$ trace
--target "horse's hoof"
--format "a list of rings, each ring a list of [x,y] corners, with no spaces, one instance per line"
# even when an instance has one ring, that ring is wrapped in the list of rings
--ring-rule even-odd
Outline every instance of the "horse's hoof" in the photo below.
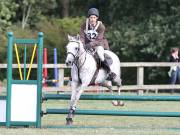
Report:
[[[120,101],[113,100],[111,103],[115,106],[124,106],[124,102]]]
[[[66,124],[67,126],[71,126],[73,123],[73,122],[72,118],[66,118]]]
[[[114,106],[118,106],[118,101],[114,100],[111,102]]]
[[[118,106],[124,106],[125,105],[124,102],[120,101],[118,101]]]
[[[73,124],[74,123],[70,121],[66,121],[66,126],[72,126]]]

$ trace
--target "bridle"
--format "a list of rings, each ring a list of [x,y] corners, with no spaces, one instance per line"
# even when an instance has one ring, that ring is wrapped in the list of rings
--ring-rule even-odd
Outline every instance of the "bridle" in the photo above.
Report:
[[[78,46],[76,54],[74,54],[71,52],[67,52],[67,56],[69,54],[73,56],[74,58],[74,62],[73,62],[76,66],[78,69],[79,70],[84,64],[86,60],[86,56],[85,55],[85,59],[81,65],[78,64],[78,61],[82,54],[83,54],[87,51],[86,50],[81,54],[79,56],[80,46],[80,41],[76,41],[72,40],[68,42],[74,42],[78,44]],[[87,53],[86,52],[86,54],[87,54]]]
[[[73,42],[78,43],[78,46],[76,54],[74,54],[71,52],[67,52],[67,56],[69,54],[71,54],[74,58],[73,64],[77,67],[78,71],[78,76],[80,84],[82,82],[80,76],[80,71],[83,66],[85,63],[87,55],[87,53],[89,53],[87,49],[84,49],[84,53],[83,51],[80,55],[79,53],[80,49],[80,43],[81,45],[80,41],[76,41],[72,40],[68,42]],[[94,74],[92,79],[91,80],[89,85],[93,83],[96,78],[99,71],[99,69],[97,68]],[[83,61],[81,65],[79,62],[79,58],[85,53],[86,53],[85,56],[84,60]]]
[[[76,41],[69,41],[72,42],[78,43],[78,48],[76,54],[74,54],[71,52],[67,52],[67,55],[71,54],[74,58],[75,60],[77,58],[79,53],[80,47],[80,42]]]

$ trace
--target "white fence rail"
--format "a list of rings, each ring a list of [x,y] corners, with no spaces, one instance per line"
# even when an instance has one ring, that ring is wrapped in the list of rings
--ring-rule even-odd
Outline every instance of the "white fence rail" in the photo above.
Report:
[[[144,85],[144,68],[147,67],[165,67],[176,66],[180,66],[180,63],[162,62],[122,62],[121,65],[121,67],[125,67],[128,68],[133,67],[137,68],[137,84],[135,85],[126,85],[122,86],[122,89],[125,90],[139,90],[139,92],[142,92],[142,90],[145,90],[150,89],[148,90],[155,89],[155,90],[162,89],[180,89],[180,85],[178,83],[178,85],[160,84],[156,85],[150,84],[152,85]],[[69,89],[69,87],[64,87],[64,84],[65,80],[69,79],[69,77],[65,77],[64,74],[64,70],[65,70],[71,67],[68,67],[64,64],[46,64],[42,66],[45,67],[49,69],[56,68],[58,68],[59,77],[58,81],[60,88]],[[7,68],[7,64],[0,64],[0,68]],[[13,64],[13,68],[18,68],[18,66],[17,64]],[[36,68],[37,66],[38,65],[34,64],[33,63],[32,68]],[[24,66],[25,65],[21,64],[21,67],[24,68]],[[27,64],[26,66],[28,69],[29,65],[29,64]],[[114,86],[113,89],[116,89]]]

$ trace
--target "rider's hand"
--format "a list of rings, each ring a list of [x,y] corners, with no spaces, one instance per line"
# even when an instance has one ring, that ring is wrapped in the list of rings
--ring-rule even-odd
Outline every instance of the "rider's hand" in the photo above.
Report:
[[[91,50],[92,48],[91,44],[89,42],[87,45],[86,43],[86,48],[87,50]]]

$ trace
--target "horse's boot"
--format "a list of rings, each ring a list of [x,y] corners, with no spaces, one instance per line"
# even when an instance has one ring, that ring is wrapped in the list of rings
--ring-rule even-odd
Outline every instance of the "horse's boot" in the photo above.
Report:
[[[66,125],[72,125],[73,123],[73,119],[72,119],[74,116],[75,110],[71,108],[72,109],[69,109],[68,115],[66,119]]]
[[[73,119],[72,118],[68,118],[67,116],[66,120],[66,124],[67,126],[71,126],[73,123]]]
[[[114,80],[116,76],[116,74],[115,73],[111,71],[110,67],[106,59],[105,60],[101,62],[103,68],[107,71],[108,75],[107,80]]]
[[[75,109],[71,109],[73,108],[69,109],[68,116],[68,118],[73,118],[75,113]]]

